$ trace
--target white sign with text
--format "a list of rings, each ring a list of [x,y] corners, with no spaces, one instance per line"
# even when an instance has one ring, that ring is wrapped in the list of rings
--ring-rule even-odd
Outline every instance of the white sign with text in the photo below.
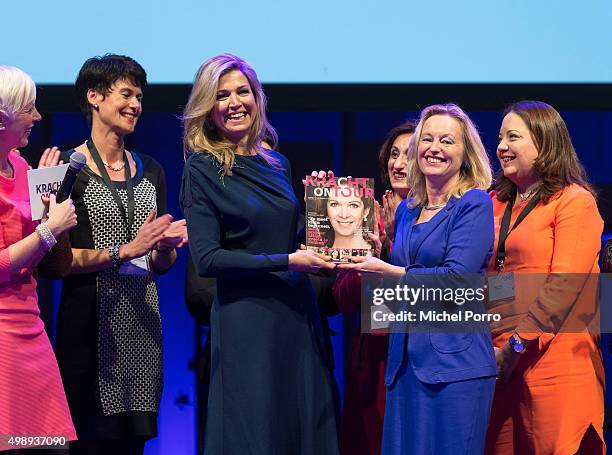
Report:
[[[32,216],[32,220],[40,220],[46,214],[46,208],[42,201],[42,196],[46,196],[52,193],[56,193],[60,187],[69,165],[70,164],[64,164],[59,166],[40,168],[42,169],[32,169],[27,172],[29,194]]]

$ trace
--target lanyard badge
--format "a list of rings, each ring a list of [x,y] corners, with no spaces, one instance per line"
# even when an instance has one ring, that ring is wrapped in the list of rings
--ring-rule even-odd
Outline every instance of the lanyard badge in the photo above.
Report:
[[[498,239],[498,245],[495,263],[495,268],[497,272],[503,272],[505,268],[506,251],[505,244],[507,238],[512,231],[517,228],[517,227],[536,206],[540,200],[539,194],[536,193],[529,201],[528,203],[518,216],[512,228],[510,228],[510,224],[514,202],[517,194],[514,193],[512,198],[508,201],[501,223]]]

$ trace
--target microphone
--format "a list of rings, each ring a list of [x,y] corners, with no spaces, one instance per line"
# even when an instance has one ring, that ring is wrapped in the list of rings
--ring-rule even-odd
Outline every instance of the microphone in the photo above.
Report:
[[[56,202],[60,203],[69,198],[73,186],[80,171],[86,164],[86,156],[80,152],[76,151],[71,154],[69,166],[59,189],[56,195]]]

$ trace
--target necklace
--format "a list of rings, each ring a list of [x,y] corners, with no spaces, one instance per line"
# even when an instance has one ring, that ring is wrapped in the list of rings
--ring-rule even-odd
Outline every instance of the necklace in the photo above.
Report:
[[[520,201],[520,202],[524,202],[526,200],[531,196],[539,189],[539,185],[535,187],[531,189],[530,189],[524,193],[520,193],[517,189],[517,194]]]
[[[442,203],[444,204],[431,205],[427,205],[423,206],[424,209],[430,211],[438,210],[446,206],[448,204],[446,203]]]
[[[120,166],[115,167],[102,159],[102,163],[103,163],[105,167],[112,171],[117,172],[118,172],[124,169],[125,165],[125,160],[123,160]],[[125,149],[122,151],[122,155],[124,158],[126,153]]]
[[[113,166],[104,161],[103,160],[103,164],[109,169],[115,172],[117,172],[123,170],[125,166],[125,162],[122,162],[121,166],[117,167],[113,167]]]

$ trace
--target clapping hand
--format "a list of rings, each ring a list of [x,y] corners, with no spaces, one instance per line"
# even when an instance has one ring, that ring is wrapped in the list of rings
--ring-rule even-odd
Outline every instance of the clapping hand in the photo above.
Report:
[[[153,209],[139,230],[135,238],[129,243],[122,246],[120,252],[122,259],[131,260],[143,256],[153,249],[158,242],[164,238],[164,234],[170,227],[173,219],[171,215],[166,214],[156,218],[156,213]]]
[[[380,257],[382,249],[382,246],[386,238],[386,235],[384,229],[380,232],[381,205],[375,200],[374,213],[374,232],[369,234],[370,241],[372,242],[373,246],[372,254],[377,257]]]
[[[171,223],[169,227],[164,231],[163,236],[159,241],[157,245],[157,249],[169,249],[180,248],[188,243],[187,227],[185,218]]]
[[[383,194],[382,203],[383,201],[382,210],[382,218],[385,232],[389,239],[392,240],[394,235],[394,221],[395,215],[399,202],[392,191],[387,191]]]
[[[63,164],[63,161],[59,159],[61,152],[58,147],[54,146],[55,147],[45,149],[39,161],[38,168],[54,167],[58,165]]]

